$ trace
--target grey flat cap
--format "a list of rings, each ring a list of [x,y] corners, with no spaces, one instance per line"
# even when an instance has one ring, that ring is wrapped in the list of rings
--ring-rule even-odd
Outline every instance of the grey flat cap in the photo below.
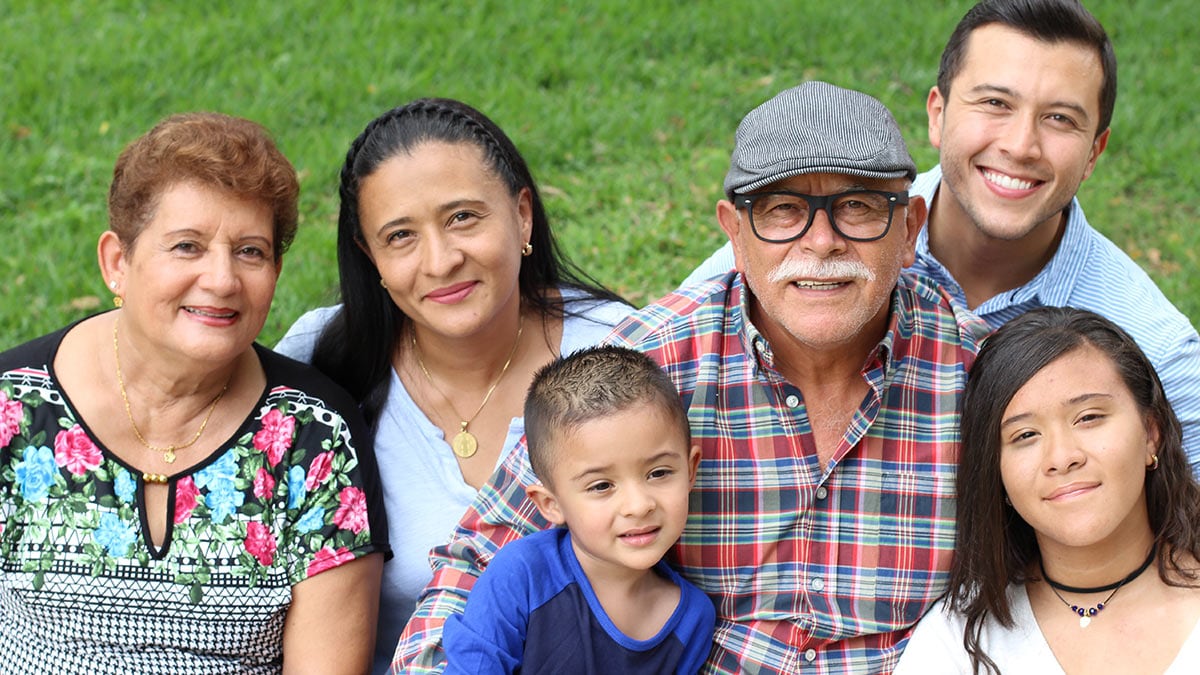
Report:
[[[734,193],[749,192],[788,177],[812,173],[832,173],[885,179],[916,176],[916,168],[894,118],[886,107],[871,96],[822,82],[813,81],[785,90],[748,113],[737,129],[730,167],[724,182],[725,195],[731,199]]]

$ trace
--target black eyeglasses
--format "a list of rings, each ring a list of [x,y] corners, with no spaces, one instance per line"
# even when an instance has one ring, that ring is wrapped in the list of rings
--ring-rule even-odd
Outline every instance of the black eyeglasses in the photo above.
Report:
[[[873,190],[856,190],[830,195],[810,195],[786,191],[774,191],[735,195],[734,204],[748,212],[753,233],[761,240],[772,243],[787,243],[803,237],[811,227],[817,211],[824,209],[835,232],[848,240],[866,242],[881,239],[888,233],[896,204],[907,205],[909,201],[908,193]]]

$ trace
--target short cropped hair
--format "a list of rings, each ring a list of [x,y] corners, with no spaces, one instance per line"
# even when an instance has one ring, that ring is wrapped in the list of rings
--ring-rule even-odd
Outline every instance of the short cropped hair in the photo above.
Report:
[[[599,346],[584,349],[550,363],[538,371],[529,389],[524,408],[525,430],[531,465],[540,480],[547,485],[554,462],[554,448],[561,437],[589,421],[623,412],[637,406],[654,406],[678,427],[686,442],[690,444],[690,432],[685,409],[673,383],[654,361],[643,353],[619,346]]]
[[[214,112],[195,112],[169,116],[124,149],[116,162],[108,199],[109,227],[131,251],[143,229],[152,219],[161,197],[167,190],[181,183],[193,182],[265,204],[271,209],[274,228],[274,253],[277,260],[291,244],[297,228],[299,184],[293,166],[277,147],[266,129],[252,121]]]
[[[969,10],[960,21],[950,37],[942,54],[937,79],[937,86],[943,97],[949,96],[953,79],[962,71],[970,35],[973,31],[985,25],[999,24],[1046,43],[1073,42],[1095,50],[1101,63],[1103,78],[1099,95],[1100,117],[1096,135],[1103,133],[1110,126],[1117,94],[1117,62],[1112,43],[1100,22],[1077,0],[983,0]]]

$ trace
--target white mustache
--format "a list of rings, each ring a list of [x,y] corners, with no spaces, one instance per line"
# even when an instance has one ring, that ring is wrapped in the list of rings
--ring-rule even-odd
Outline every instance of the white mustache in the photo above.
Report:
[[[773,283],[788,281],[799,278],[810,280],[842,280],[856,278],[874,282],[875,276],[873,271],[860,261],[836,259],[816,260],[807,258],[801,259],[788,258],[774,268],[768,276],[769,281]]]

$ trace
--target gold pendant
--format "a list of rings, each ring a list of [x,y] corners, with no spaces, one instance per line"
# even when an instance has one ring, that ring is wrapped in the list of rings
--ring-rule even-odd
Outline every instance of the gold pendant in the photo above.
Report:
[[[451,445],[453,451],[458,457],[466,459],[472,457],[476,452],[478,447],[477,440],[471,433],[467,431],[464,424],[464,428],[454,436]]]
[[[164,451],[163,455],[163,459],[166,463],[171,464],[175,461],[176,455],[173,448],[169,448]]]

